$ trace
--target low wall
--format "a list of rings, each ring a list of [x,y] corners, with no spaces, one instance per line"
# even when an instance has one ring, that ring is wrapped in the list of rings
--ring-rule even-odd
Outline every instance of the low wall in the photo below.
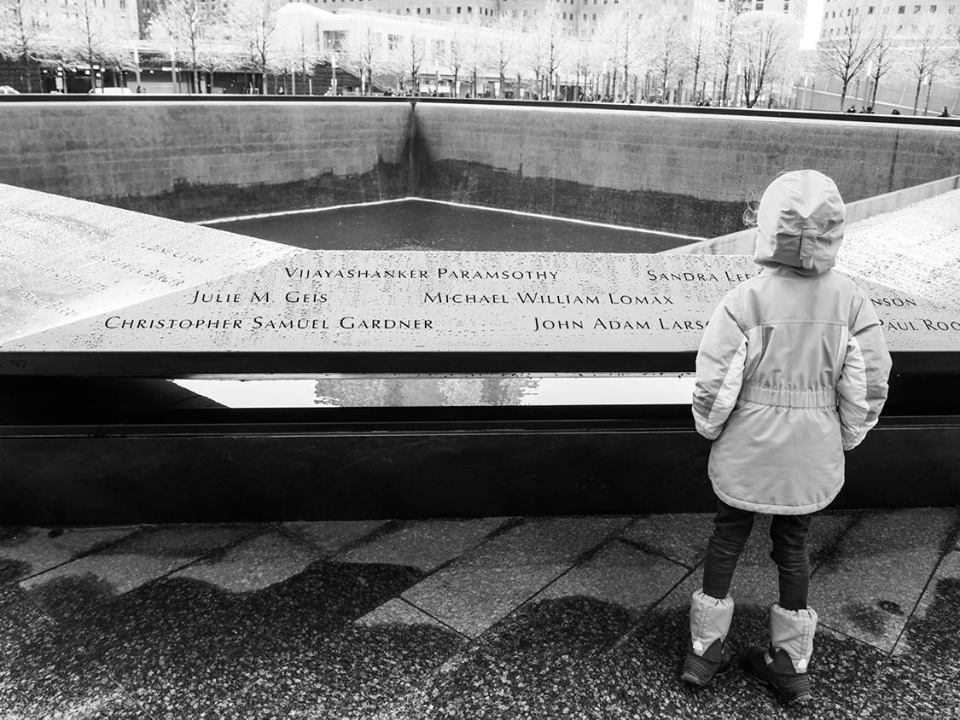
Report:
[[[851,202],[845,202],[845,221],[848,229],[855,224],[879,215],[896,211],[909,205],[940,196],[953,190],[960,188],[960,176],[954,176]],[[746,229],[694,243],[673,248],[665,252],[678,253],[731,255],[753,255],[756,236],[756,227],[751,227]],[[948,216],[934,220],[949,220]]]
[[[769,114],[714,114],[584,106],[388,100],[165,100],[97,101],[0,101],[0,182],[183,219],[202,219],[402,197],[411,195],[711,237],[739,230],[742,211],[781,170],[814,167],[834,177],[847,201],[863,199],[960,173],[960,133],[955,126],[849,120],[832,117],[780,117]]]
[[[262,103],[134,102],[3,103],[0,108],[0,182],[184,220],[204,219],[293,208],[316,207],[403,197],[407,187],[407,141],[411,112],[408,104],[372,103]]]

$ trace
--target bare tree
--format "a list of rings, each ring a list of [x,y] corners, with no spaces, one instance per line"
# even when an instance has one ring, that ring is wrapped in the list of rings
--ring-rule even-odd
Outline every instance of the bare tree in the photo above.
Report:
[[[425,58],[425,43],[423,39],[417,36],[415,32],[411,32],[409,36],[407,36],[405,44],[405,53],[407,68],[410,72],[412,93],[419,96],[419,77],[421,68]]]
[[[123,33],[117,26],[112,15],[97,4],[96,0],[71,0],[62,16],[62,25],[54,30],[61,39],[61,54],[87,64],[90,73],[91,87],[96,87],[98,83],[97,76],[98,66],[102,72],[107,66],[128,65],[130,61],[127,50],[122,45]]]
[[[744,14],[739,17],[737,32],[739,56],[743,64],[744,82],[744,102],[747,108],[754,107],[771,80],[783,71],[785,60],[794,55],[799,48],[799,29],[794,21],[780,14],[757,11]]]
[[[360,77],[362,93],[367,94],[372,91],[373,83],[373,77],[377,64],[381,40],[381,36],[374,32],[368,24],[360,29],[349,36],[347,45],[344,50],[346,58],[350,64],[357,68]]]
[[[860,14],[842,15],[840,25],[834,28],[837,32],[832,33],[819,43],[819,55],[822,67],[829,74],[838,78],[841,83],[839,109],[844,110],[849,84],[854,77],[859,74],[875,51],[877,46],[879,31],[876,25],[864,20]]]
[[[462,26],[460,50],[463,54],[465,68],[471,77],[472,95],[477,98],[480,94],[479,89],[480,78],[486,67],[490,50],[487,45],[479,14],[471,14]]]
[[[749,9],[750,4],[745,0],[728,0],[720,8],[717,20],[717,32],[715,40],[715,54],[722,68],[722,79],[719,103],[723,107],[728,103],[730,74],[737,51],[737,18]]]
[[[547,99],[556,100],[556,83],[558,79],[558,71],[570,48],[566,42],[566,30],[560,13],[548,3],[543,6],[543,11],[536,20],[534,28],[535,42],[539,48],[540,68],[540,77],[546,82],[546,93]]]
[[[527,24],[529,31],[529,38],[524,47],[524,61],[533,74],[536,99],[542,98],[543,92],[543,85],[542,78],[544,77],[545,51],[546,43],[543,35],[535,31],[535,20]]]
[[[703,22],[699,22],[689,30],[687,47],[688,61],[693,73],[692,83],[693,97],[702,99],[703,93],[698,90],[701,78],[711,61],[711,47],[709,41],[710,37],[708,28]]]
[[[498,75],[497,98],[501,97],[505,84],[507,73],[514,65],[522,44],[520,39],[517,19],[501,12],[494,20],[492,26],[494,33],[492,40],[491,52]]]
[[[601,49],[603,59],[610,71],[610,94],[617,98],[626,99],[630,94],[629,80],[632,71],[635,75],[637,65],[643,60],[644,38],[642,34],[642,27],[636,12],[629,6],[606,16],[597,31],[597,42]]]
[[[459,90],[460,74],[466,63],[464,48],[464,39],[459,30],[454,30],[453,36],[450,41],[447,56],[448,66],[452,75],[452,93],[458,96]]]
[[[200,59],[201,49],[208,36],[210,29],[219,19],[206,0],[165,0],[151,22],[150,35],[154,38],[171,38],[177,51],[184,50],[186,55],[180,60],[189,64],[192,74],[191,93],[200,91]]]
[[[586,95],[589,84],[589,75],[595,64],[597,52],[596,43],[590,42],[591,36],[586,30],[581,30],[578,35],[576,44],[572,54],[577,92]],[[581,87],[581,77],[583,82]]]
[[[669,93],[669,84],[671,76],[675,75],[687,58],[684,46],[682,20],[674,14],[668,14],[660,17],[655,27],[649,46],[651,53],[651,67],[656,72],[660,86],[659,91],[663,102],[667,102]]]
[[[36,61],[36,51],[40,33],[44,28],[39,19],[34,0],[0,0],[0,56],[5,56],[19,60],[26,70],[25,83],[27,93],[33,92],[33,81],[30,65]]]
[[[876,106],[878,89],[881,79],[894,68],[897,57],[891,32],[886,25],[881,25],[876,34],[874,51],[868,62],[868,74],[873,81],[870,106]]]
[[[233,40],[242,43],[261,76],[260,93],[267,94],[267,76],[272,64],[273,40],[277,25],[277,12],[280,0],[232,0],[228,13],[231,35]]]
[[[906,54],[906,69],[908,74],[916,79],[916,86],[913,109],[913,115],[917,114],[922,85],[927,83],[926,103],[923,114],[927,112],[933,83],[944,70],[949,58],[947,47],[947,37],[942,27],[931,23],[926,25],[922,30],[915,44]]]

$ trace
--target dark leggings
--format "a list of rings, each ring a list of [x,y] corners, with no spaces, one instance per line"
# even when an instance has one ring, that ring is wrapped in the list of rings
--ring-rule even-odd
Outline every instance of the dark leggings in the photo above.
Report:
[[[809,583],[809,570],[806,541],[812,515],[773,515],[771,525],[770,534],[773,544],[771,555],[779,570],[779,605],[785,610],[798,610],[806,608]],[[711,597],[722,599],[728,595],[734,572],[741,553],[753,527],[755,513],[732,507],[718,500],[718,507],[713,534],[709,541],[704,570],[703,592]]]

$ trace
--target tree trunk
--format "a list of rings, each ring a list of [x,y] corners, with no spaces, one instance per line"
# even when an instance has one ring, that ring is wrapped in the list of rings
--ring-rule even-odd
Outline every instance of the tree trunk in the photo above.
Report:
[[[922,74],[919,74],[916,89],[914,102],[913,109],[913,115],[916,115],[917,113],[922,82]]]
[[[849,78],[844,78],[841,80],[840,107],[839,109],[842,113],[845,109],[845,101],[849,82]]]

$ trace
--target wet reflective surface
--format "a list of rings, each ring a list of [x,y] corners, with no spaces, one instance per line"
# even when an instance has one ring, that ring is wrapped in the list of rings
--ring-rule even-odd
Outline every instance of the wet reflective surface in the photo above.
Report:
[[[419,407],[573,405],[688,405],[691,401],[694,378],[691,373],[620,375],[491,376],[408,377],[404,376],[366,377],[360,376],[282,379],[188,379],[175,381],[178,386],[228,407],[239,408],[317,407]]]
[[[351,250],[438,250],[639,253],[658,252],[694,242],[701,238],[490,209],[415,199],[268,216],[205,224],[211,227],[267,240],[310,249]]]
[[[0,637],[5,656],[0,669],[0,708],[18,720],[49,718],[504,718],[861,718],[955,718],[960,707],[960,631],[960,554],[957,509],[825,512],[816,517],[811,532],[811,605],[821,615],[811,673],[816,701],[802,711],[788,709],[737,667],[709,688],[691,691],[676,679],[687,635],[689,596],[698,585],[711,515],[684,515],[458,519],[68,528],[4,528],[0,534]],[[767,608],[776,592],[776,570],[769,558],[766,521],[760,520],[741,560],[732,590],[737,606],[730,640],[740,652],[766,638]]]

